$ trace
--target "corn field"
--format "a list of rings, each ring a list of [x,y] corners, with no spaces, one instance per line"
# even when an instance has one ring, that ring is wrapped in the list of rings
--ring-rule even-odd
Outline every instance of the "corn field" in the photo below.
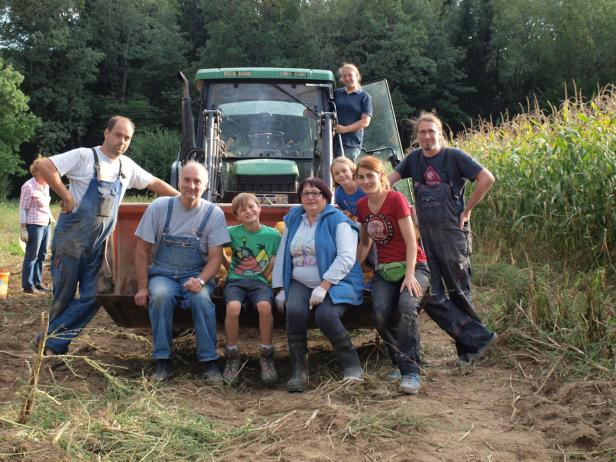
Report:
[[[526,254],[535,261],[546,261],[580,269],[608,268],[614,274],[616,229],[616,87],[610,86],[601,90],[593,100],[585,101],[580,94],[566,100],[560,108],[542,111],[536,105],[523,114],[507,119],[497,126],[488,121],[483,121],[460,136],[456,144],[478,159],[495,174],[497,182],[483,203],[477,208],[473,218],[475,229],[482,233],[482,241],[489,243],[499,242],[502,248],[518,258]]]

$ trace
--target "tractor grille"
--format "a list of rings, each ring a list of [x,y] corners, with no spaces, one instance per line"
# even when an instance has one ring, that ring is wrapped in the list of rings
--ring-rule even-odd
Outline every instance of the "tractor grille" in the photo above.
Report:
[[[281,175],[253,176],[237,175],[237,190],[243,192],[263,193],[284,192],[296,192],[298,184],[296,180],[296,175]]]

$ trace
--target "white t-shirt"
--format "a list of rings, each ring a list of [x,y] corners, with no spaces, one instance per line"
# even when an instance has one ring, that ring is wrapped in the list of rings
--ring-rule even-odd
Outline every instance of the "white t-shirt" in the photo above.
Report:
[[[82,147],[50,157],[61,177],[66,176],[70,181],[69,190],[74,198],[76,211],[94,175],[94,156],[91,149]],[[99,145],[96,149],[99,158],[100,174],[99,180],[108,181],[116,181],[120,165],[119,161],[121,158],[123,179],[121,177],[122,188],[120,201],[128,188],[144,189],[151,183],[154,177],[135,163],[132,159],[123,155],[113,160],[103,154]]]
[[[207,221],[201,240],[201,252],[206,261],[208,249],[215,246],[223,246],[231,241],[230,239],[224,214],[221,208],[201,198],[199,206],[189,209],[183,206],[178,196],[173,198],[163,197],[154,200],[145,211],[135,232],[136,236],[151,244],[154,244],[153,252],[154,256],[162,237],[166,220],[169,200],[174,200],[172,215],[169,227],[169,234],[180,237],[194,237],[209,207],[214,207]]]

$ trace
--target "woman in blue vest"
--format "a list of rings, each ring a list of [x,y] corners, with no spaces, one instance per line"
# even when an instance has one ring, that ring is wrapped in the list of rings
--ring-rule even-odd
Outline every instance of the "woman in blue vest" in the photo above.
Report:
[[[332,193],[323,180],[311,176],[300,183],[298,190],[302,204],[291,209],[284,219],[286,228],[278,250],[273,272],[273,288],[283,288],[276,296],[277,307],[286,304],[286,326],[292,375],[286,386],[289,392],[304,392],[307,380],[307,333],[310,311],[314,310],[316,324],[332,344],[344,372],[344,380],[356,382],[363,380],[363,373],[357,353],[341,320],[345,312],[350,308],[361,305],[363,298],[363,276],[356,258],[358,234],[351,221],[341,212],[331,205]]]

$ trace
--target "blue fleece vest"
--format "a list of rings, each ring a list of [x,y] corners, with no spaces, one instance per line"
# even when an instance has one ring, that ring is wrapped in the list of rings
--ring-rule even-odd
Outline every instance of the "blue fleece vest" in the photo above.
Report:
[[[315,238],[317,265],[321,278],[330,267],[337,255],[336,242],[336,231],[337,225],[344,221],[352,226],[352,222],[341,212],[335,208],[331,204],[327,204],[324,211],[320,214],[316,229]],[[332,286],[328,292],[334,304],[345,303],[353,305],[361,305],[363,301],[364,280],[362,272],[357,260],[351,270],[339,283]],[[290,244],[301,223],[304,210],[300,205],[291,209],[284,219],[287,231],[287,240],[285,244],[286,251],[283,262],[283,284],[285,291],[289,290],[292,277],[292,264],[290,250]]]

